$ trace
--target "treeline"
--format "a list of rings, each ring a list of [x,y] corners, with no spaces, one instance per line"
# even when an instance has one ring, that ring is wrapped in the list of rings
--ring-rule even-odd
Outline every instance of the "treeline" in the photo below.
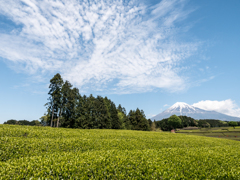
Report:
[[[201,127],[226,127],[228,126],[228,122],[227,121],[223,121],[214,119],[200,119],[198,122],[198,126]]]
[[[203,119],[197,120],[193,118],[185,116],[176,116],[180,119],[179,120],[175,120],[178,122],[176,128],[182,128],[190,126],[194,127],[198,127],[202,128],[203,127],[207,128],[214,127],[221,127],[236,126],[240,126],[240,122],[236,122],[230,121],[231,122],[225,121],[224,121],[213,119]],[[159,128],[164,131],[168,131],[174,128],[172,122],[169,121],[170,116],[169,118],[166,118],[159,121],[154,121],[156,128]]]
[[[198,127],[224,127],[233,126],[232,124],[234,124],[234,126],[239,126],[240,126],[240,121],[236,122],[238,121],[225,121],[214,119],[199,119],[201,120],[197,120],[198,124]]]
[[[143,130],[150,130],[150,126],[148,120],[147,120],[143,110],[135,109],[137,110],[131,110],[127,115],[125,108],[120,105],[116,107],[115,103],[106,97],[97,96],[96,98],[91,95],[88,97],[85,95],[81,96],[78,88],[72,86],[69,81],[63,82],[60,74],[56,74],[50,81],[48,103],[46,103],[48,113],[44,116],[41,119],[42,124],[53,127],[79,128],[86,129],[120,129]]]
[[[197,120],[194,119],[190,117],[184,116],[178,116],[179,120],[180,118],[177,128],[181,128],[191,126],[197,126],[198,124]],[[168,131],[174,128],[172,125],[173,124],[169,122],[169,118],[164,118],[166,119],[163,119],[159,121],[154,121],[157,129],[158,128],[159,128],[164,131]]]
[[[8,121],[4,122],[4,124],[17,125],[25,125],[36,126],[40,126],[43,125],[39,122],[41,121],[35,120],[31,121],[25,120],[16,120],[12,119],[10,120],[6,120]]]

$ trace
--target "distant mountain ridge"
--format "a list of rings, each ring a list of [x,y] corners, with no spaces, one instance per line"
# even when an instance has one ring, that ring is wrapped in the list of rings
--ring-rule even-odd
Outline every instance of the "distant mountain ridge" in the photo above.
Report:
[[[151,118],[151,120],[161,120],[165,118],[167,118],[174,114],[178,116],[183,115],[191,117],[195,119],[215,119],[227,121],[240,121],[240,118],[238,117],[229,116],[215,111],[209,111],[198,108],[187,104],[188,103],[181,102],[177,102],[169,108],[161,113]]]

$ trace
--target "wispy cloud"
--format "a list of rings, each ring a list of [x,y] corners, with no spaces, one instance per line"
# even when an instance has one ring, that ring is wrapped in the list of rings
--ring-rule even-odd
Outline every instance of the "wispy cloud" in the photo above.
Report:
[[[69,80],[83,90],[89,88],[99,91],[107,90],[114,93],[131,93],[151,91],[156,88],[171,89],[171,91],[179,91],[186,87],[186,78],[181,76],[180,67],[182,61],[190,56],[198,49],[198,42],[186,42],[179,40],[178,36],[184,28],[177,27],[176,24],[186,18],[191,11],[184,9],[185,1],[169,0],[163,0],[154,6],[148,7],[136,1],[110,0],[93,1],[64,0],[45,0],[41,1],[31,0],[4,0],[0,5],[0,13],[9,18],[16,23],[16,28],[7,34],[0,34],[0,56],[16,64],[24,70],[33,74],[39,74],[60,72],[64,78]]]
[[[212,100],[199,101],[198,103],[194,103],[193,106],[206,110],[213,111],[211,110],[215,111],[232,116],[239,117],[240,117],[240,107],[238,107],[236,103],[232,100],[230,99],[226,99],[228,100],[218,101],[210,101]]]

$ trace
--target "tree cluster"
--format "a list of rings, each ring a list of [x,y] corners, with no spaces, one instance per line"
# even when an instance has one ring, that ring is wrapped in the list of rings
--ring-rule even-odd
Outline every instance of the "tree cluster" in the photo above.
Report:
[[[238,122],[234,121],[230,121],[229,123],[228,121],[228,125],[233,127],[235,130],[235,126],[238,126]]]
[[[201,119],[199,120],[198,121],[199,127],[206,127],[204,124],[207,124],[207,128],[208,127],[224,127],[233,126],[231,127],[240,126],[240,121],[225,121],[214,119]]]
[[[138,109],[132,110],[127,114],[125,108],[120,105],[117,107],[111,100],[106,97],[97,96],[96,98],[91,95],[88,97],[85,95],[81,96],[78,89],[72,86],[69,81],[63,81],[60,74],[56,74],[50,81],[49,100],[47,104],[46,104],[48,112],[46,115],[41,118],[42,123],[49,126],[54,127],[83,128],[81,129],[121,129],[144,130],[149,130],[149,124],[145,116],[143,111]]]
[[[37,126],[41,126],[41,123],[37,120],[30,121],[26,120],[16,120],[12,119],[10,120],[6,120],[8,121],[4,122],[4,124],[17,125],[24,125]]]
[[[190,117],[184,116],[178,116],[174,115],[168,118],[163,119],[159,121],[155,121],[156,127],[156,128],[160,128],[164,131],[168,131],[176,128],[181,128],[191,126],[197,126],[198,124],[197,120],[194,119]]]
[[[200,119],[198,122],[199,125],[197,126],[202,127],[227,127],[228,125],[228,123],[227,122],[215,119]]]
[[[194,126],[203,128],[216,127],[226,127],[230,126],[234,127],[236,126],[240,126],[240,122],[233,121],[227,122],[229,121],[224,121],[213,119],[204,119],[196,120],[190,117],[184,116],[178,116],[181,121],[178,122],[177,125],[175,125],[173,124],[177,122],[176,114],[168,118],[158,121],[154,121],[156,125],[156,128],[160,128],[164,131],[168,131],[174,128],[182,128],[190,126]],[[174,116],[175,120],[174,121],[176,122],[172,122],[173,116]]]

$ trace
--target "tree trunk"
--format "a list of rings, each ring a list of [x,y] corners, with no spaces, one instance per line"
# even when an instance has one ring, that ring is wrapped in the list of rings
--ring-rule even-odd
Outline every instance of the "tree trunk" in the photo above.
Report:
[[[58,117],[57,124],[57,129],[59,125],[59,115]]]
[[[62,112],[61,111],[60,109],[60,113],[58,117],[57,124],[57,129],[59,125],[59,120]]]
[[[52,128],[53,123],[53,119],[54,111],[54,107],[52,105],[52,113],[51,126]]]

